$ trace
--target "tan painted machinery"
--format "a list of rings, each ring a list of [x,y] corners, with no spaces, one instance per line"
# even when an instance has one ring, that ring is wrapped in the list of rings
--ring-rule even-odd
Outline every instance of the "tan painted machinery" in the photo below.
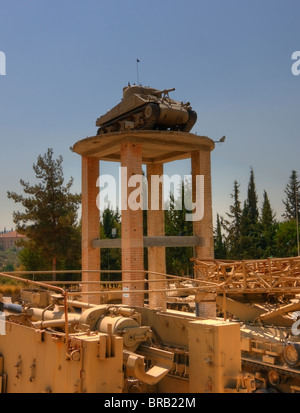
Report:
[[[300,337],[296,315],[300,316],[299,282],[300,258],[288,260],[244,263],[197,262],[196,266],[202,277],[194,278],[192,282],[181,277],[167,276],[166,296],[175,298],[183,294],[194,298],[194,312],[156,309],[104,302],[100,306],[82,301],[82,292],[76,287],[73,292],[50,284],[26,281],[26,287],[10,300],[4,298],[0,304],[0,392],[29,392],[150,393],[245,393],[300,392]],[[124,294],[125,290],[117,290],[103,287],[99,293],[101,297]],[[275,268],[273,274],[269,268]],[[265,271],[267,263],[269,271]]]
[[[216,319],[206,320],[195,315],[172,310],[162,311],[158,309],[140,308],[114,304],[92,305],[75,299],[66,291],[57,287],[54,293],[43,288],[39,290],[27,288],[19,293],[12,302],[2,301],[1,307],[2,313],[0,343],[0,384],[1,392],[14,393],[51,392],[126,393],[136,392],[179,393],[228,392],[252,392],[261,386],[253,374],[245,374],[241,372],[240,340],[239,324]]]
[[[218,316],[240,324],[242,371],[254,374],[266,383],[266,386],[258,391],[263,392],[300,393],[300,332],[299,328],[300,320],[300,257],[289,257],[287,258],[273,258],[262,260],[229,261],[215,260],[206,261],[194,260],[196,272],[203,282],[208,281],[213,284],[210,289],[215,291],[215,297]]]
[[[121,102],[96,120],[96,124],[99,128],[96,134],[100,134],[133,129],[152,130],[150,129],[169,130],[176,130],[186,132],[190,131],[194,125],[197,119],[197,114],[192,109],[189,102],[185,103],[173,100],[169,96],[169,92],[176,90],[173,89],[158,90],[150,87],[146,87],[135,85],[129,85],[123,88],[123,98]]]

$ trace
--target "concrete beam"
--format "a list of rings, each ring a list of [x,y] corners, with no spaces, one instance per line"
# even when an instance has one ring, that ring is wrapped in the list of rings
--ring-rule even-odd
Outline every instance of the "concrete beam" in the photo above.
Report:
[[[201,238],[197,236],[146,236],[148,237],[144,237],[144,247],[156,247],[160,246],[169,247],[182,247],[199,246],[203,246],[204,244],[204,239]]]
[[[143,236],[143,245],[146,249],[146,247],[185,247],[204,246],[204,238],[197,236]],[[121,237],[116,239],[94,239],[92,242],[92,248],[121,248]]]

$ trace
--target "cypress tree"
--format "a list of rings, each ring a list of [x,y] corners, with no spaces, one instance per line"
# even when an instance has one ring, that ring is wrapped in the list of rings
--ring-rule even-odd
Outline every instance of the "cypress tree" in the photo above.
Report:
[[[215,258],[218,259],[226,259],[226,246],[225,242],[223,238],[222,231],[221,219],[218,213],[217,215],[217,219],[215,232],[214,241],[214,248]]]
[[[293,245],[294,241],[291,240],[296,240],[295,248],[297,253],[292,255],[300,255],[300,248],[299,235],[300,231],[299,227],[300,215],[300,184],[296,170],[292,170],[289,180],[285,190],[286,198],[283,202],[285,206],[285,211],[283,215],[285,219],[286,223],[290,222],[290,225],[286,228],[290,228],[290,232],[294,232],[295,229],[295,237],[291,235],[291,239],[289,243]]]
[[[292,170],[289,180],[285,190],[284,191],[286,195],[286,199],[282,201],[285,206],[285,211],[282,216],[288,221],[289,220],[296,219],[297,216],[296,211],[296,206],[297,204],[298,214],[298,218],[300,215],[300,183],[298,179],[297,172],[294,170]]]
[[[240,243],[241,239],[241,222],[242,216],[241,203],[239,199],[239,188],[240,186],[237,181],[234,181],[234,187],[233,194],[230,195],[233,199],[233,203],[230,207],[230,213],[227,213],[229,220],[222,219],[222,225],[225,230],[227,234],[226,238],[226,242],[228,254],[228,258],[233,259],[239,259],[241,256],[241,247]]]
[[[257,196],[253,169],[251,168],[247,195],[247,199],[244,203],[242,214],[241,225],[241,236],[242,258],[247,259],[254,259],[259,258],[261,253],[260,248],[260,227],[258,219],[259,217],[259,213],[257,203],[258,198]]]
[[[263,198],[263,203],[261,213],[261,217],[260,221],[261,227],[261,248],[263,252],[261,258],[265,258],[273,256],[275,252],[275,237],[277,225],[275,218],[275,214],[273,211],[266,191],[264,191]]]
[[[258,199],[256,191],[256,187],[254,177],[254,173],[252,168],[251,167],[250,174],[250,178],[248,186],[248,192],[247,201],[248,213],[250,221],[254,226],[257,223],[259,215],[258,207],[257,205]]]

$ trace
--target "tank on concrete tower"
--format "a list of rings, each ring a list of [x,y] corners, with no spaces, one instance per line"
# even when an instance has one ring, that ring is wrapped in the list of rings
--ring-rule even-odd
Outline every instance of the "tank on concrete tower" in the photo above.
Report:
[[[169,92],[176,90],[173,89],[158,90],[154,88],[128,84],[130,85],[123,88],[123,98],[120,103],[96,120],[96,125],[98,128],[97,135],[107,133],[131,129],[144,130],[171,130],[189,132],[197,121],[197,114],[191,107],[189,102],[185,103],[173,100],[169,96]]]

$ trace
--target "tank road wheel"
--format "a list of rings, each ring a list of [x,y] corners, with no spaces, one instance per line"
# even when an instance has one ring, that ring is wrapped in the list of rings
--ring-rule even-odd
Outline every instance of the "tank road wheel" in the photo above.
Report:
[[[160,114],[160,110],[158,105],[157,104],[149,103],[145,108],[143,113],[144,117],[144,124],[142,128],[143,129],[152,129],[155,125],[156,124]]]
[[[151,117],[153,113],[153,107],[150,103],[149,105],[147,105],[144,111],[145,119],[147,119],[151,118]]]
[[[197,113],[195,111],[191,110],[189,110],[189,119],[186,124],[181,127],[180,130],[184,132],[189,132],[192,128],[196,122],[197,120]]]

